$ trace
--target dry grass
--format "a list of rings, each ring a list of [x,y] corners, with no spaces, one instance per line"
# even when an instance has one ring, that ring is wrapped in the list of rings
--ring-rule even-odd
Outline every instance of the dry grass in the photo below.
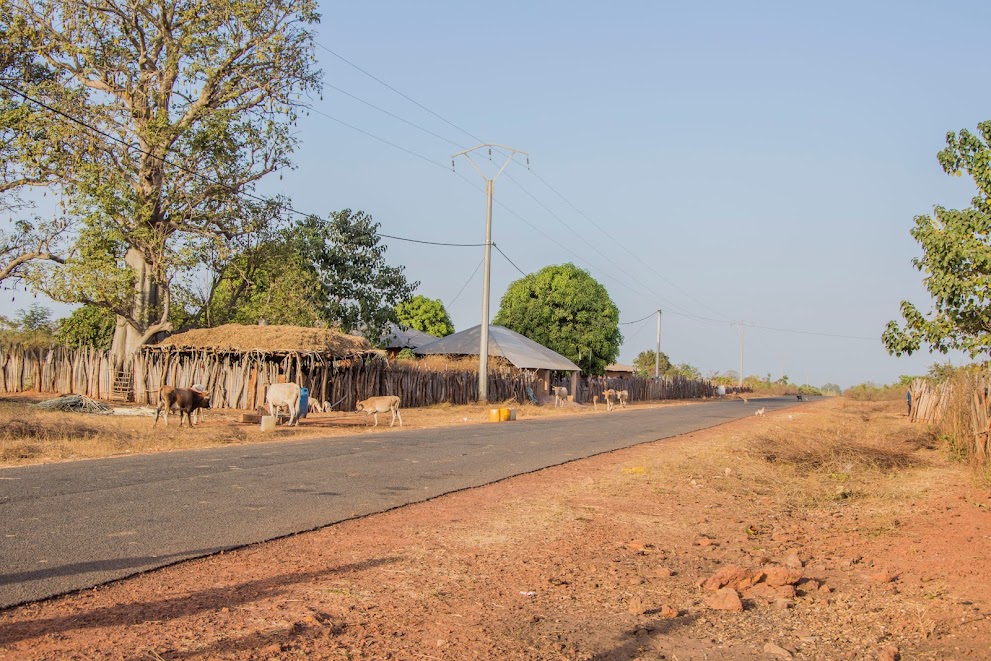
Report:
[[[696,490],[716,490],[731,501],[741,498],[787,509],[799,509],[853,505],[869,511],[862,518],[863,527],[880,530],[895,520],[894,513],[902,502],[939,486],[932,480],[950,466],[946,454],[936,450],[936,438],[926,427],[909,423],[901,408],[901,402],[859,402],[836,397],[815,404],[768,414],[763,419],[751,418],[729,426],[718,440],[695,444],[690,435],[664,453],[655,453],[628,464],[613,480],[598,487],[604,495],[620,495],[630,488],[630,480],[647,484],[654,494],[690,499]]]

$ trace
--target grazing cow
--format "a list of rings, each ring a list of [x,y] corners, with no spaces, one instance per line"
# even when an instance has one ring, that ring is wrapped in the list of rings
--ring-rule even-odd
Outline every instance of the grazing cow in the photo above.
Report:
[[[612,389],[608,389],[603,392],[603,398],[605,399],[607,411],[612,411],[617,401],[617,394],[616,390]]]
[[[199,409],[209,408],[209,394],[192,389],[178,388],[166,385],[161,387],[159,394],[159,402],[153,426],[156,426],[160,415],[164,412],[166,428],[168,424],[168,417],[171,410],[176,407],[179,409],[180,419],[180,428],[183,424],[183,415],[188,419],[190,428],[194,426],[192,415]]]
[[[366,424],[369,415],[373,415],[376,427],[378,423],[376,415],[380,412],[391,412],[393,417],[389,427],[392,427],[397,417],[399,418],[400,426],[403,427],[403,421],[399,412],[400,400],[399,396],[381,396],[377,397],[373,397],[357,402],[356,409],[357,412],[364,412],[366,416]]]
[[[313,399],[308,399],[308,413],[318,413],[322,412],[322,407],[321,403],[317,400]]]
[[[298,425],[299,406],[301,397],[301,390],[299,385],[294,383],[280,383],[270,385],[266,397],[270,415],[277,416],[282,407],[287,407],[290,418],[289,425]]]
[[[569,395],[567,387],[552,387],[551,389],[554,396],[555,402],[555,407],[561,406],[565,406]]]
[[[616,393],[616,397],[620,405],[624,408],[626,407],[629,400],[629,395],[628,390],[617,390]]]

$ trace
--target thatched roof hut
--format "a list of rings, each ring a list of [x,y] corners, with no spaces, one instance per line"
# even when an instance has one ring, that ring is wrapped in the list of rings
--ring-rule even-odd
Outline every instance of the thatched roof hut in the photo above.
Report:
[[[374,350],[365,338],[346,334],[333,329],[303,327],[283,325],[249,325],[227,324],[212,328],[191,330],[169,336],[160,343],[148,346],[147,350],[184,351],[209,351],[217,353],[259,353],[275,355],[295,354],[318,354],[325,357],[344,358],[365,354]]]
[[[166,384],[185,387],[201,383],[211,394],[211,407],[253,409],[263,401],[267,385],[284,381],[292,381],[309,388],[311,396],[326,400],[332,376],[340,370],[363,364],[368,357],[383,354],[373,348],[366,339],[331,329],[276,325],[267,326],[229,324],[213,328],[192,330],[175,334],[157,344],[146,346],[134,364],[134,389],[139,403]]]

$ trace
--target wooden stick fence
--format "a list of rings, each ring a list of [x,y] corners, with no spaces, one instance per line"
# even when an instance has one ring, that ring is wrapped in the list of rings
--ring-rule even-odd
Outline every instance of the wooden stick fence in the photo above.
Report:
[[[422,368],[414,362],[391,363],[376,357],[333,360],[317,354],[294,353],[275,355],[258,352],[240,353],[149,351],[137,355],[126,365],[115,365],[108,354],[91,349],[71,349],[60,347],[32,349],[16,346],[0,347],[0,393],[33,391],[62,394],[81,394],[96,399],[113,399],[115,383],[127,383],[128,391],[122,395],[140,404],[157,405],[161,385],[184,387],[201,384],[211,393],[211,407],[253,410],[263,403],[267,385],[289,380],[309,389],[310,397],[337,404],[338,410],[353,410],[357,401],[373,396],[395,394],[402,398],[404,407],[426,406],[441,403],[466,404],[476,402],[478,395],[477,370],[441,370]],[[533,386],[533,374],[499,367],[490,371],[488,388],[491,401],[527,401],[527,390]]]
[[[402,398],[404,407],[427,406],[440,403],[467,404],[478,401],[477,369],[430,369],[412,361],[388,362],[377,357],[330,358],[314,353],[285,353],[155,350],[142,352],[122,366],[114,363],[108,353],[89,348],[73,349],[58,346],[46,349],[0,346],[0,394],[33,390],[61,394],[79,394],[96,399],[126,398],[145,405],[157,405],[161,385],[188,387],[200,383],[211,395],[211,407],[252,410],[263,403],[267,385],[289,380],[309,389],[310,398],[337,403],[338,410],[353,410],[357,401],[373,396],[395,394]],[[712,397],[717,388],[708,381],[679,377],[654,379],[639,377],[615,378],[593,378],[580,381],[576,402],[587,403],[608,388],[629,391],[631,401]],[[527,402],[534,385],[534,371],[497,368],[490,371],[488,389],[492,402],[510,401]],[[115,387],[125,387],[127,392],[115,393]]]
[[[914,380],[910,388],[912,399],[911,421],[937,425],[951,440],[954,446],[965,452],[979,467],[987,466],[991,457],[991,374],[982,371],[959,373],[951,380],[935,385],[921,379]]]
[[[580,380],[577,393],[573,393],[576,403],[591,403],[594,396],[599,396],[600,401],[604,401],[602,394],[606,389],[628,390],[631,401],[652,401],[670,399],[689,399],[716,396],[716,386],[707,380],[689,379],[681,376],[665,377],[657,379],[636,376],[603,378],[595,377]],[[555,385],[569,387],[569,382],[555,382]]]

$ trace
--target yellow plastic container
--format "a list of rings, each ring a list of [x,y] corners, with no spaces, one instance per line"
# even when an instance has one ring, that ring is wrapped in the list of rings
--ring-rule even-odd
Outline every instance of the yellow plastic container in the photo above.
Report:
[[[268,431],[274,431],[276,426],[276,416],[261,416],[261,431],[265,432]]]
[[[499,421],[508,421],[512,418],[510,416],[511,410],[508,408],[500,408],[499,411]]]
[[[500,409],[490,409],[489,416],[489,422],[499,422],[501,418],[500,413]]]

